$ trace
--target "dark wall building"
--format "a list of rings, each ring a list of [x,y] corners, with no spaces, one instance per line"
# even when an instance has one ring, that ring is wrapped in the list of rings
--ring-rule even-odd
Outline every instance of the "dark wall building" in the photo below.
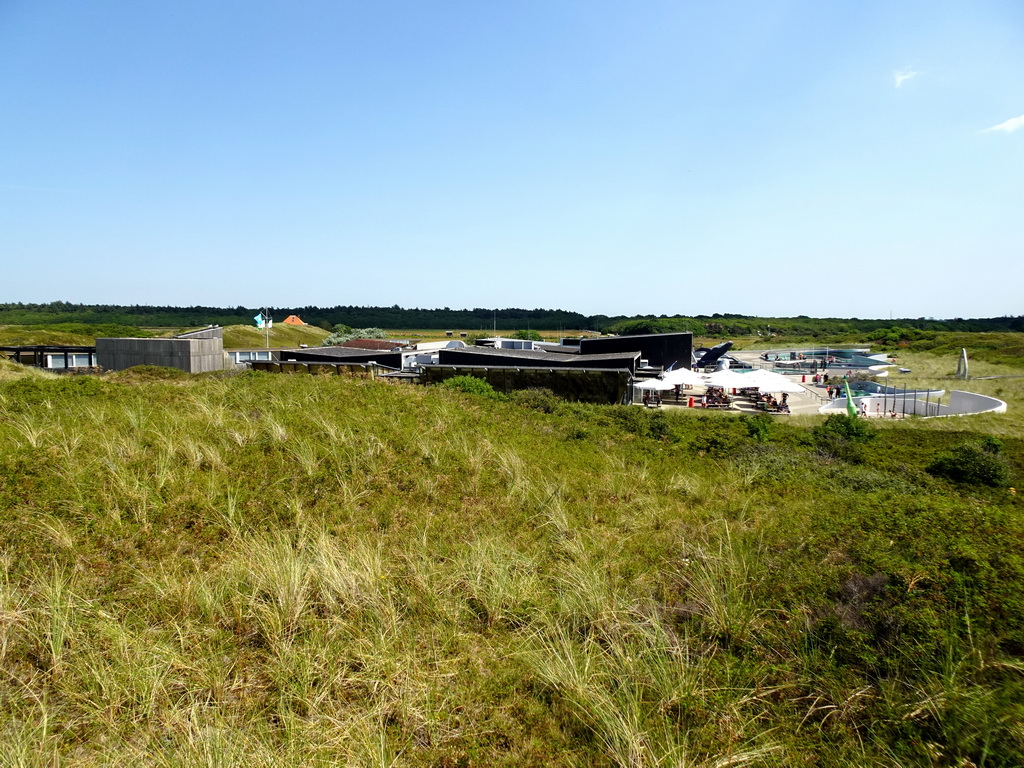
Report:
[[[672,366],[689,368],[692,362],[692,333],[674,333],[634,335],[580,340],[580,354],[585,356],[626,352],[639,352],[641,358],[647,361],[649,366],[665,368]]]
[[[402,369],[402,354],[398,352],[391,352],[380,350],[367,350],[332,346],[280,351],[279,360],[283,362],[365,363],[374,362],[382,366],[398,369]]]
[[[521,350],[499,349],[484,347],[473,347],[465,349],[440,349],[438,363],[442,365],[481,366],[497,366],[553,368],[609,369],[635,371],[640,355],[636,350],[618,351],[612,354],[596,354],[587,356],[571,353],[556,353],[538,350]]]
[[[565,399],[574,401],[607,404],[624,403],[632,376],[628,370],[600,369],[485,366],[455,365],[432,365],[423,367],[422,380],[428,384],[437,384],[455,376],[473,376],[487,381],[499,392],[508,393],[516,390],[534,388],[546,388]]]

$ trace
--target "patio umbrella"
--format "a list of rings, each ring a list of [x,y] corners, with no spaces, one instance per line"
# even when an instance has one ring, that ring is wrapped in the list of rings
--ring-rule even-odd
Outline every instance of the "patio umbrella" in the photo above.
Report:
[[[727,388],[735,388],[751,386],[758,386],[755,383],[749,382],[746,374],[742,374],[732,370],[727,369],[725,370],[719,370],[705,376],[705,382],[709,385]]]
[[[667,372],[663,375],[662,380],[673,385],[687,385],[692,386],[696,385],[703,386],[705,383],[704,376],[686,368],[681,368]]]
[[[765,392],[779,393],[783,392],[792,393],[802,393],[806,391],[799,383],[781,374],[759,369],[745,375],[748,382],[747,386],[756,386]]]
[[[671,390],[675,388],[675,385],[659,379],[649,379],[635,385],[636,389],[646,390],[665,391]]]

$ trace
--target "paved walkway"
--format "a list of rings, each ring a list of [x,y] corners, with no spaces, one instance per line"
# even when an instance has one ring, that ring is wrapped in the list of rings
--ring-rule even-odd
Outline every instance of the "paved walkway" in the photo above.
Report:
[[[806,390],[802,393],[790,393],[788,399],[791,414],[816,414],[827,399],[819,399],[818,389],[811,384],[800,384]],[[672,392],[662,393],[662,407],[669,408],[689,408],[688,401],[692,397],[694,401],[694,410],[701,410],[700,402],[704,389],[698,386],[692,390],[684,390],[678,402]],[[710,411],[738,412],[752,414],[760,412],[752,401],[740,395],[733,396],[730,392],[732,399],[732,406],[727,409],[706,409]],[[825,389],[820,387],[820,398],[825,398]],[[800,383],[800,376],[789,377]]]
[[[789,393],[788,402],[791,414],[816,414],[821,406],[828,402],[825,386],[818,387],[811,383],[812,374],[783,374],[787,378],[803,387],[804,393]],[[674,398],[674,393],[670,392],[662,393],[664,407],[673,408],[688,407],[689,398],[693,397],[695,401],[695,409],[700,409],[700,399],[703,389],[698,386],[691,390],[684,390],[678,403]],[[752,414],[760,412],[752,401],[736,395],[733,399],[733,405],[727,412]],[[733,357],[758,367],[762,364],[759,352],[730,352]]]

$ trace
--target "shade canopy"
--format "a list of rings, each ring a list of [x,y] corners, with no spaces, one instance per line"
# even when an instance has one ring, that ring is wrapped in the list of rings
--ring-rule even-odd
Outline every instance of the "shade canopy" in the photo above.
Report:
[[[746,375],[730,369],[716,371],[703,377],[707,385],[728,388],[735,388],[758,385],[749,382]]]
[[[806,391],[800,384],[784,375],[760,369],[744,375],[747,382],[744,386],[755,386],[766,392],[779,393],[783,392],[790,393],[802,393]]]
[[[636,389],[662,391],[666,391],[674,389],[675,385],[666,381],[658,379],[647,379],[635,385]]]
[[[681,368],[663,373],[662,380],[673,385],[687,385],[692,386],[699,385],[701,386],[705,384],[704,376],[686,368]]]

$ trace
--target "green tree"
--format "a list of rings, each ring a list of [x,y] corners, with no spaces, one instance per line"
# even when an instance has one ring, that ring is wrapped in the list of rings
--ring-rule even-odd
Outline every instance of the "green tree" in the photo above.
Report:
[[[534,330],[525,329],[517,331],[512,338],[524,340],[541,341],[544,340],[540,333]]]

